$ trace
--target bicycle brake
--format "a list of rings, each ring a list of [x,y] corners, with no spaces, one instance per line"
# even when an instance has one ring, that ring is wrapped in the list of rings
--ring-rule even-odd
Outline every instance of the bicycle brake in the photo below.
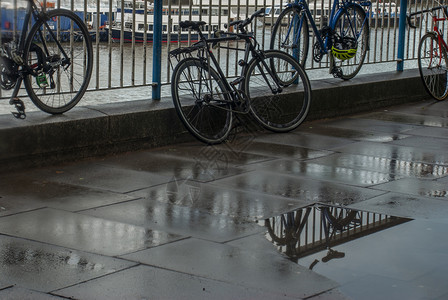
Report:
[[[23,101],[18,98],[12,98],[9,103],[12,105],[14,105],[17,111],[18,112],[12,112],[12,113],[15,118],[24,120],[26,118],[25,107]]]

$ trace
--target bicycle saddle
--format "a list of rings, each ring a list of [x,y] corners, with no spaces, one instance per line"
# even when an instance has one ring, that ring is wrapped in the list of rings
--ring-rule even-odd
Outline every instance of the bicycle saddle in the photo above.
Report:
[[[199,30],[200,28],[200,26],[207,24],[205,21],[193,21],[187,20],[189,21],[183,21],[179,23],[180,27],[183,28],[190,28],[195,30]]]

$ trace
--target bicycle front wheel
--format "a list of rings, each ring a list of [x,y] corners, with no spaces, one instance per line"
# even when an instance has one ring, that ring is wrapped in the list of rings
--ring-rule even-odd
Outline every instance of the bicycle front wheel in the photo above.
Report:
[[[245,74],[244,90],[247,96],[250,100],[251,113],[257,121],[261,123],[263,127],[274,132],[286,132],[294,129],[300,125],[307,116],[311,102],[311,87],[308,77],[303,69],[293,57],[283,52],[275,50],[269,50],[264,53],[263,59],[256,58],[250,61]]]
[[[197,58],[186,58],[178,63],[172,74],[171,89],[174,104],[177,114],[188,131],[198,139],[207,144],[216,144],[225,141],[232,127],[233,115],[230,96],[216,71]]]
[[[437,100],[445,100],[448,94],[447,63],[447,51],[443,45],[439,45],[437,36],[433,33],[426,33],[419,42],[418,61],[418,65],[421,78],[428,93]]]
[[[83,22],[77,15],[70,11],[62,9],[56,9],[48,12],[48,17],[46,21],[41,19],[34,24],[29,33],[25,44],[24,55],[27,64],[33,73],[24,77],[24,82],[28,95],[36,106],[43,111],[52,114],[61,114],[71,109],[80,101],[88,87],[92,73],[93,63],[93,52],[91,39],[87,28]]]
[[[283,51],[293,56],[298,61],[301,66],[305,66],[308,52],[309,38],[309,27],[305,15],[300,16],[298,9],[293,7],[289,7],[282,11],[274,25],[272,32],[270,44],[270,49]]]
[[[337,18],[334,29],[337,38],[336,43],[342,44],[342,47],[333,44],[333,47],[340,48],[346,50],[353,47],[352,43],[356,43],[356,53],[349,59],[333,56],[334,62],[334,67],[338,70],[336,76],[346,80],[353,78],[360,70],[363,63],[368,49],[369,35],[369,26],[365,11],[359,6],[354,5],[344,8],[344,10]]]

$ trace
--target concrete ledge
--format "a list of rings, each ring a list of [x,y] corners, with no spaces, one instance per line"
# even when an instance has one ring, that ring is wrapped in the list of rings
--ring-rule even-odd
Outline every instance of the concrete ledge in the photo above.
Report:
[[[52,116],[39,112],[29,113],[26,120],[16,120],[10,115],[0,115],[0,173],[13,169],[44,165],[89,157],[153,147],[195,140],[183,127],[176,114],[170,96],[159,101],[133,101],[107,105],[76,108],[64,115]],[[307,121],[312,120],[340,116],[408,102],[417,101],[428,97],[422,84],[417,70],[410,70],[400,73],[396,72],[358,76],[349,82],[331,78],[312,82],[313,94],[313,101]]]

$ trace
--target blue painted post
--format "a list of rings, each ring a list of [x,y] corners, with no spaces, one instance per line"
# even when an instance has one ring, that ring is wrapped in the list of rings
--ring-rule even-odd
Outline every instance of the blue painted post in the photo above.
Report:
[[[152,100],[161,100],[161,70],[162,32],[162,0],[154,0],[154,20],[153,43],[153,71],[152,94]]]
[[[406,23],[407,1],[405,0],[401,0],[400,2],[400,6],[399,27],[399,34],[397,60],[397,71],[403,71],[404,65],[404,57],[405,39]]]

